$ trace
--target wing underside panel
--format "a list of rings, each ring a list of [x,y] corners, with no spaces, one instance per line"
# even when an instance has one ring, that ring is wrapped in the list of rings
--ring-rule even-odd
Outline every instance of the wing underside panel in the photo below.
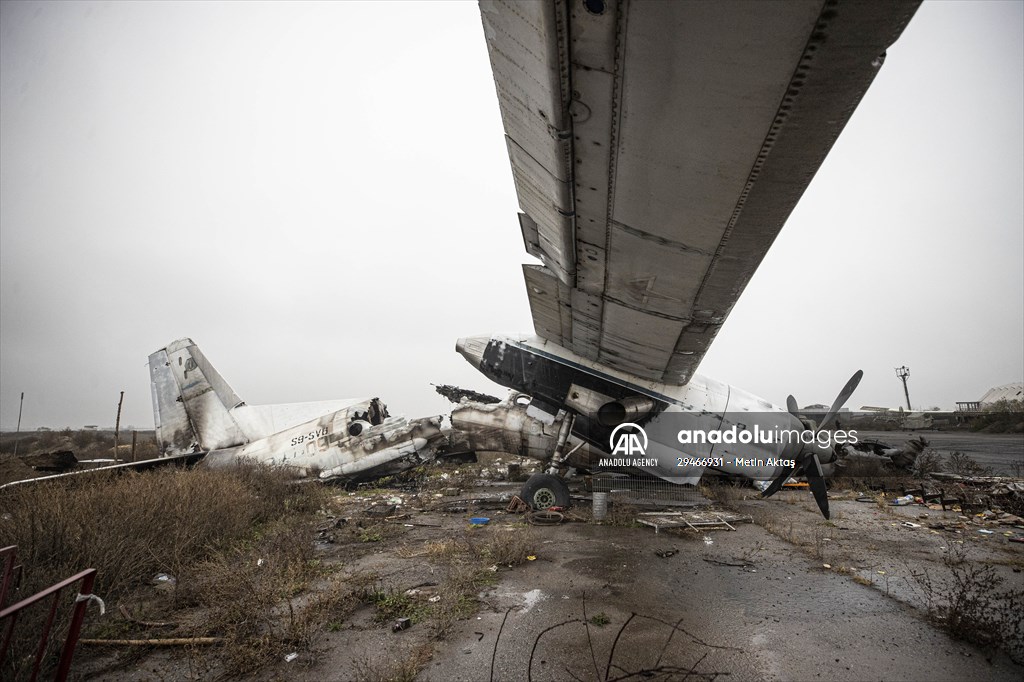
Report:
[[[482,16],[522,214],[519,220],[527,250],[544,264],[523,268],[537,334],[583,356],[643,378],[685,384],[872,81],[884,57],[917,8],[917,1],[885,3],[808,0],[783,3],[630,2],[607,0],[603,3],[563,2],[482,2]]]

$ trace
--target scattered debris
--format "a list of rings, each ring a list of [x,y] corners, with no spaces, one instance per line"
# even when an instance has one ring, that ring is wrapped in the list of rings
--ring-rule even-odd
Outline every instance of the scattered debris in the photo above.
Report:
[[[527,521],[532,525],[559,525],[564,519],[564,515],[557,511],[536,511],[527,515]]]
[[[660,558],[668,558],[673,556],[678,553],[678,549],[672,548],[673,549],[661,550],[655,550],[654,554]]]
[[[452,385],[441,384],[443,385],[435,385],[435,391],[453,403],[458,404],[464,400],[486,404],[493,404],[501,402],[501,399],[490,395]]]
[[[297,659],[299,654],[296,652],[292,652],[284,656],[284,658],[285,662],[289,662],[289,663]]]
[[[159,590],[172,590],[176,585],[177,580],[174,576],[167,573],[158,573],[151,579],[151,583]]]
[[[835,463],[841,468],[859,461],[877,461],[905,471],[913,471],[918,457],[930,444],[922,436],[905,442],[901,448],[876,440],[860,440],[855,444],[846,444],[839,453],[841,458]]]
[[[138,646],[142,647],[157,646],[189,646],[221,644],[226,640],[221,637],[193,637],[187,638],[147,639],[96,639],[82,638],[78,640],[80,644],[96,646]]]
[[[398,632],[407,629],[411,626],[412,622],[410,618],[405,617],[399,618],[394,621],[391,628],[393,632]]]
[[[719,511],[687,511],[683,512],[661,512],[641,513],[637,522],[654,528],[656,533],[663,528],[676,528],[687,527],[695,531],[708,530],[736,530],[731,524],[739,522],[751,522],[750,517]]]
[[[510,513],[524,513],[530,511],[530,506],[517,495],[514,495],[505,510]]]
[[[72,470],[77,466],[78,460],[72,451],[66,450],[38,454],[24,455],[19,458],[23,463],[38,471],[55,472],[59,473]]]
[[[176,627],[178,623],[170,622],[157,622],[140,620],[134,617],[128,607],[124,604],[120,604],[118,609],[122,616],[128,621],[134,624],[144,627],[152,627],[156,628],[167,627]]]
[[[372,517],[387,517],[392,516],[397,509],[397,504],[378,503],[371,506],[363,511],[364,515]]]

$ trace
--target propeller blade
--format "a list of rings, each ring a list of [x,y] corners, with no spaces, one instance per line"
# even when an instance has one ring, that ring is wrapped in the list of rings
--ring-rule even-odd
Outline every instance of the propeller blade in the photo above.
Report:
[[[828,504],[827,488],[823,476],[820,463],[816,455],[812,455],[812,460],[806,468],[805,475],[812,493],[819,508],[826,519],[830,519],[829,502]]]
[[[797,417],[798,409],[798,405],[796,400],[793,395],[788,395],[786,404],[788,412],[793,415]]]
[[[839,410],[853,394],[860,382],[863,376],[863,370],[858,370],[847,383],[837,397],[826,416],[816,430],[815,433],[825,430],[834,420]]]
[[[761,493],[761,497],[764,498],[770,497],[780,490],[784,484],[792,474],[794,467],[787,466],[783,468],[782,472],[775,478],[770,486]]]

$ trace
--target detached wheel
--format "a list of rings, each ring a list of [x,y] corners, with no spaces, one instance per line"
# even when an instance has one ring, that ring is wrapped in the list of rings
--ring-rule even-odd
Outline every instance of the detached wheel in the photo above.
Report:
[[[549,474],[538,473],[531,476],[527,481],[522,489],[520,497],[535,510],[545,510],[553,506],[564,507],[570,507],[571,500],[568,488],[564,480],[557,476]]]

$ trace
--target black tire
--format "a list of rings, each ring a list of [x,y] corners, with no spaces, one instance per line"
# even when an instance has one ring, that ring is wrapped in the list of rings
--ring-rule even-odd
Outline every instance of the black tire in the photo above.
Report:
[[[545,510],[553,506],[562,507],[570,507],[571,499],[568,488],[564,480],[555,475],[538,473],[531,476],[524,485],[520,497],[535,510]]]

